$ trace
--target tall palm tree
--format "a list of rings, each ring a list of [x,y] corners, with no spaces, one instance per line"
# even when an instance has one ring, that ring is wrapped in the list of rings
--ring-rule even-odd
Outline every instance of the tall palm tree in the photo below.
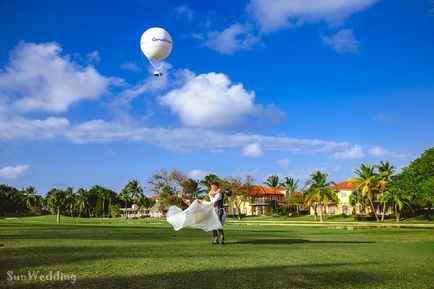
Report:
[[[130,192],[128,191],[126,187],[123,189],[122,189],[119,195],[120,200],[124,201],[125,203],[125,216],[127,216],[128,201],[129,202],[131,202]]]
[[[306,183],[307,190],[304,195],[306,203],[309,206],[314,205],[314,219],[316,220],[317,209],[319,206],[320,220],[323,223],[323,207],[327,206],[329,201],[338,202],[338,198],[336,194],[331,187],[332,184],[336,184],[333,182],[327,182],[328,173],[322,173],[319,171],[315,171],[309,176],[311,177]]]
[[[394,165],[390,165],[388,160],[385,162],[381,161],[379,166],[378,167],[379,173],[381,178],[384,182],[384,188],[381,189],[382,193],[382,195],[387,194],[387,185],[390,181],[391,178],[395,172],[396,171],[396,167]],[[385,213],[388,200],[388,198],[383,198],[383,195],[381,199],[383,206],[381,221],[384,221]]]
[[[274,190],[274,194],[277,194],[277,189],[282,187],[282,186],[279,180],[279,176],[275,175],[270,175],[265,182],[262,182]],[[266,207],[271,210],[272,210],[272,208],[271,206],[273,206],[272,197],[269,196],[268,199],[270,200],[270,207]]]
[[[367,195],[368,199],[369,199],[370,205],[371,210],[375,216],[376,220],[379,221],[379,219],[374,206],[373,201],[378,190],[384,185],[384,181],[382,180],[380,175],[375,171],[377,167],[376,165],[371,166],[367,164],[362,164],[360,169],[356,168],[353,172],[357,175],[349,180],[350,182],[356,185],[361,190],[363,195]]]
[[[133,197],[133,202],[134,206],[135,214],[137,214],[137,202],[139,195],[139,194],[143,194],[143,190],[138,181],[136,180],[132,180],[127,184],[126,188],[130,193]]]
[[[109,200],[108,207],[108,214],[109,218],[111,214],[110,210],[112,202],[116,197],[117,196],[116,192],[115,192],[112,190],[108,189],[107,192],[107,199]]]
[[[287,194],[291,194],[295,192],[298,188],[299,184],[299,180],[295,180],[294,178],[286,176],[285,179],[285,181],[281,183],[281,187],[285,188],[287,193]]]
[[[14,203],[16,207],[16,211],[25,211],[27,210],[26,201],[26,196],[24,190],[24,189],[19,190],[15,189],[9,192],[10,196],[10,200]]]
[[[264,183],[263,181],[263,183],[271,188],[273,188],[275,193],[277,192],[277,189],[282,187],[282,183],[280,183],[279,178],[279,176],[275,175],[270,175]]]
[[[60,189],[53,189],[48,192],[46,197],[47,199],[47,205],[52,212],[57,214],[57,217],[56,221],[58,225],[60,222],[61,212],[66,209],[66,192]]]
[[[76,207],[78,208],[79,212],[78,218],[79,217],[81,217],[81,213],[85,211],[88,207],[88,192],[87,190],[83,188],[79,188],[77,192],[76,203]]]
[[[358,190],[355,190],[350,194],[349,199],[350,204],[352,207],[353,208],[352,215],[355,215],[356,213],[356,207],[359,206],[359,216],[361,212],[361,207],[364,203],[364,200],[366,196],[363,195],[361,190],[360,189],[356,189]]]
[[[400,222],[400,218],[401,212],[404,206],[407,206],[411,208],[410,202],[411,198],[411,196],[405,192],[401,191],[393,190],[389,191],[386,191],[382,198],[384,198],[391,202],[391,204],[393,208],[395,217],[397,222]]]
[[[73,212],[75,208],[75,203],[76,203],[75,199],[75,195],[72,187],[67,187],[65,190],[65,203],[66,209],[68,209],[70,213],[71,217],[73,217]]]
[[[290,210],[290,206],[295,202],[296,210],[298,215],[298,203],[299,199],[295,198],[294,192],[298,189],[299,181],[300,180],[295,180],[294,178],[286,176],[285,181],[281,183],[281,186],[286,189],[286,199],[288,207],[288,214]]]
[[[38,198],[36,194],[37,192],[36,188],[32,186],[28,186],[23,192],[24,202],[28,210],[30,210],[30,209],[38,204]]]
[[[99,187],[98,190],[98,197],[101,199],[102,203],[102,216],[104,219],[105,215],[105,206],[106,200],[108,196],[107,189],[103,187]]]

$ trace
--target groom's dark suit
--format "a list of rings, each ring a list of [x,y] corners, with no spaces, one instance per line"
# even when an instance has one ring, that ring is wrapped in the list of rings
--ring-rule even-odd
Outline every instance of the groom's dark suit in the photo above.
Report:
[[[224,198],[224,193],[220,191],[216,197],[217,199],[214,204],[214,209],[215,209],[219,219],[223,227],[223,221],[225,217]],[[220,236],[220,243],[224,245],[225,240],[224,233],[223,229],[219,229],[217,230],[213,230],[213,243],[218,243],[219,241],[219,234]]]

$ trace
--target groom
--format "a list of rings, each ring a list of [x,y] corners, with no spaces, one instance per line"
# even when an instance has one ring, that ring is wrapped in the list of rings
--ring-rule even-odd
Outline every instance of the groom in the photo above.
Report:
[[[219,183],[214,181],[211,185],[211,187],[212,191],[216,192],[215,196],[214,197],[214,208],[221,223],[223,227],[225,217],[224,198],[224,194],[219,188]],[[223,228],[218,230],[213,230],[213,240],[211,244],[219,244],[219,235],[220,237],[220,244],[223,245],[225,244],[225,240]]]
[[[219,184],[218,182],[214,182],[210,184],[211,189],[209,194],[211,202],[213,205],[220,222],[221,222],[222,228],[225,221],[226,214],[224,206],[224,194],[219,188]],[[213,240],[210,244],[219,244],[223,245],[225,244],[225,240],[224,233],[223,229],[219,229],[217,230],[213,230]],[[219,238],[220,236],[220,240],[219,242]]]

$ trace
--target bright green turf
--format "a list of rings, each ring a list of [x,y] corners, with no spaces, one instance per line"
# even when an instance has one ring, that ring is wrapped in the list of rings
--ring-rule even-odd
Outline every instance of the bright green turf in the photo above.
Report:
[[[350,231],[315,227],[253,226],[229,224],[225,226],[228,244],[224,246],[209,245],[211,234],[199,230],[187,229],[175,233],[168,224],[154,224],[156,220],[117,220],[103,221],[83,219],[77,224],[76,219],[64,218],[64,224],[56,225],[54,216],[11,219],[0,219],[0,287],[9,288],[223,288],[420,288],[434,288],[434,229],[413,229],[405,228],[363,229]],[[50,270],[77,275],[77,282],[73,285],[67,282],[6,281],[7,271],[26,275],[28,270],[39,270],[46,275]]]
[[[314,215],[302,215],[300,216],[294,215],[290,217],[286,216],[251,216],[243,217],[240,221],[283,221],[306,222],[314,222]],[[333,215],[324,215],[324,222],[356,222],[355,218],[353,216]],[[404,218],[400,221],[403,224],[411,223],[410,224],[416,223],[421,224],[434,224],[434,222],[426,219],[414,218]],[[396,219],[391,216],[387,216],[387,218],[379,224],[386,223],[396,223]],[[373,225],[378,224],[376,221],[368,221],[366,218],[361,221],[366,222],[371,222]],[[239,220],[236,218],[231,218],[231,220]],[[319,215],[318,218],[319,221]]]

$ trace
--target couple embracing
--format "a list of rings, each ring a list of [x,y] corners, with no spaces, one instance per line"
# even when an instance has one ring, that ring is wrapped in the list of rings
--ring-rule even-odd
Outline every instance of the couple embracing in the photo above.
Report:
[[[225,221],[226,215],[224,207],[224,202],[225,194],[219,187],[219,182],[213,182],[210,186],[210,191],[208,195],[211,201],[199,200],[194,200],[187,209],[183,210],[176,206],[171,206],[166,215],[167,220],[173,227],[175,231],[188,227],[201,229],[208,232],[213,231],[213,240],[210,244],[225,244],[225,238],[223,228]]]

